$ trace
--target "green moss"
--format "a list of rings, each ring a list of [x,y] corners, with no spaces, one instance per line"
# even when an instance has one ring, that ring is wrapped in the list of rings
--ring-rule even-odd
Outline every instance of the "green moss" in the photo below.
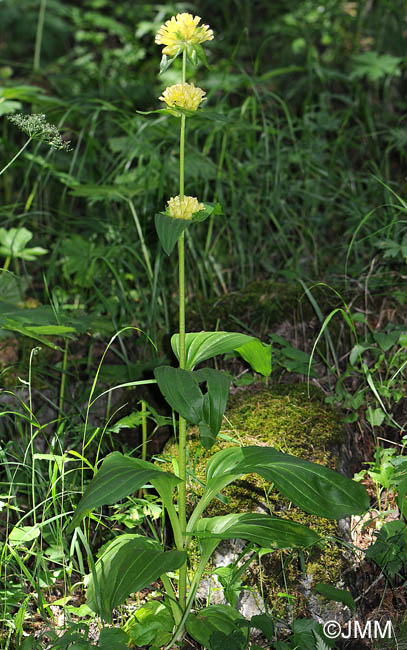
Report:
[[[278,384],[266,389],[247,389],[232,396],[218,443],[209,452],[200,447],[197,429],[192,428],[189,432],[189,454],[191,475],[188,492],[188,508],[190,513],[201,494],[207,460],[218,450],[235,445],[270,445],[283,452],[335,468],[334,452],[343,437],[343,430],[337,412],[323,403],[323,394],[313,389],[309,400],[305,384],[288,385]],[[235,512],[252,511],[257,508],[268,509],[282,517],[310,526],[323,537],[338,535],[337,522],[309,515],[291,505],[278,493],[273,491],[269,494],[269,484],[258,475],[249,475],[224,489],[223,494],[228,501],[213,500],[203,516],[216,516]],[[301,559],[297,551],[277,551],[262,557],[261,563],[253,563],[247,574],[247,583],[261,588],[275,614],[282,616],[288,602],[276,594],[286,592],[295,597],[293,614],[304,615],[306,602],[298,587],[302,576]],[[329,541],[319,547],[302,551],[306,574],[312,574],[315,582],[335,583],[339,580],[342,568],[341,550]],[[173,456],[176,452],[174,443],[169,443],[163,452],[165,456]]]

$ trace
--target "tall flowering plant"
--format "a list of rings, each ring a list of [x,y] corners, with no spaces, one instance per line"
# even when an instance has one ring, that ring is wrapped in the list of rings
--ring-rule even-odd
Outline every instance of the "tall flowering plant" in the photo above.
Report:
[[[84,517],[96,508],[123,499],[148,484],[159,493],[174,542],[174,548],[169,548],[161,540],[134,534],[120,534],[105,548],[96,563],[92,561],[87,590],[87,605],[106,621],[111,623],[113,609],[123,603],[129,595],[160,579],[165,595],[164,604],[170,616],[169,629],[167,617],[161,635],[150,637],[151,650],[167,643],[166,649],[173,648],[186,630],[206,648],[212,648],[220,627],[227,633],[240,638],[241,648],[248,640],[243,631],[245,620],[230,606],[209,607],[198,615],[193,611],[194,597],[204,570],[221,540],[239,538],[249,541],[251,548],[296,548],[309,546],[322,541],[315,532],[300,524],[269,514],[246,512],[208,518],[204,516],[207,507],[227,485],[250,473],[256,473],[272,483],[286,498],[306,512],[330,519],[337,519],[365,511],[370,503],[363,486],[329,469],[263,446],[231,447],[217,452],[208,460],[202,496],[188,518],[186,510],[187,472],[187,424],[199,427],[201,444],[208,450],[212,447],[219,432],[229,393],[229,380],[226,375],[209,367],[196,367],[218,355],[235,351],[258,372],[268,376],[271,371],[271,349],[256,338],[236,332],[205,332],[185,333],[185,308],[184,237],[186,228],[219,212],[219,206],[202,202],[196,197],[184,194],[185,126],[189,116],[202,114],[205,91],[187,82],[187,64],[207,63],[202,44],[213,39],[213,31],[196,16],[183,12],[169,19],[158,31],[155,43],[164,46],[160,70],[166,70],[178,56],[182,57],[181,81],[165,89],[159,98],[166,106],[163,111],[179,120],[179,194],[170,198],[164,211],[155,215],[155,226],[163,249],[169,256],[178,246],[179,290],[179,331],[172,336],[171,343],[178,366],[159,366],[154,372],[156,381],[163,396],[178,415],[177,448],[177,473],[163,471],[153,463],[114,452],[106,457],[88,485],[77,507],[69,529],[84,539],[80,525]],[[199,541],[200,559],[192,576],[187,572],[191,541],[194,537]]]

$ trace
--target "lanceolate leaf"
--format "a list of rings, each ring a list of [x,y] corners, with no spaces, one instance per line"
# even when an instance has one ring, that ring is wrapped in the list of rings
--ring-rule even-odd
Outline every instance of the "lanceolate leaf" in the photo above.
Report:
[[[186,553],[182,551],[164,551],[158,542],[145,537],[129,534],[124,534],[114,539],[101,556],[95,566],[95,576],[91,574],[89,580],[87,594],[87,605],[107,622],[112,623],[112,608],[119,606],[131,593],[139,591],[150,584],[169,571],[174,571],[183,565],[186,560]]]
[[[148,482],[160,491],[164,484],[169,492],[181,480],[173,474],[164,472],[151,463],[125,456],[118,452],[113,452],[105,458],[99,471],[86,488],[82,498],[77,507],[72,521],[66,532],[71,532],[88,512],[95,508],[105,505],[113,504],[125,497],[135,492]],[[154,483],[157,478],[157,485]]]
[[[225,332],[198,332],[196,333],[187,333],[185,344],[186,360],[185,369],[192,370],[197,364],[221,354],[231,353],[239,347],[251,341],[257,340],[253,337],[245,334]],[[171,339],[171,345],[175,355],[179,360],[179,334],[174,334]]]
[[[217,453],[209,461],[207,467],[207,481],[203,499],[209,499],[228,484],[245,474],[256,473],[272,483],[287,498],[306,512],[330,519],[336,519],[366,511],[369,506],[369,497],[363,486],[328,468],[278,451],[270,447],[249,446],[228,448]]]
[[[238,538],[248,540],[262,547],[288,548],[309,546],[317,543],[320,539],[316,533],[305,526],[295,522],[259,513],[236,513],[223,516],[199,519],[193,534],[200,538],[207,538],[232,539]]]

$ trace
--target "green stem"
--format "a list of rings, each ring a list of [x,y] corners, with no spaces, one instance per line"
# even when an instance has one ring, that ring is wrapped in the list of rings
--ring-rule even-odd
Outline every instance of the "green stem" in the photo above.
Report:
[[[0,170],[0,175],[2,175],[14,162],[21,154],[26,148],[31,141],[33,139],[30,137],[17,153],[15,155],[7,164],[7,165]]]
[[[179,470],[179,475],[181,479],[178,489],[178,514],[181,531],[184,533],[186,529],[186,420],[181,416],[179,416],[178,458]],[[185,238],[183,232],[178,241],[179,277],[179,368],[185,369]],[[180,142],[180,159],[179,192],[180,200],[184,199],[184,164],[185,142],[185,116],[181,115]],[[184,610],[186,605],[187,567],[185,563],[179,570],[179,603],[182,610]],[[182,63],[182,83],[185,83],[186,73],[186,54],[184,51]]]
[[[138,216],[133,203],[131,199],[129,199],[128,202],[135,224],[140,241],[143,255],[144,257],[150,281],[153,282],[153,272],[150,259],[150,256],[144,240],[143,234],[139,220]]]
[[[142,430],[142,440],[141,457],[144,462],[147,456],[147,414],[146,403],[143,399],[141,402]],[[139,499],[143,498],[144,493],[144,489],[140,488],[138,495]]]
[[[147,456],[147,412],[146,403],[143,399],[141,403],[142,425],[142,460],[145,461]]]
[[[5,262],[2,271],[3,273],[7,271],[9,267],[11,260],[11,256],[7,256],[5,260]]]
[[[179,416],[178,458],[179,474],[181,481],[178,488],[178,510],[180,525],[183,532],[186,530],[186,427],[186,420],[181,416]],[[181,369],[185,368],[185,287],[184,242],[184,234],[183,232],[178,241],[179,269],[179,339],[180,343],[179,354],[179,366]],[[187,573],[186,564],[179,570],[179,600],[181,608],[184,609],[186,602],[186,581]]]
[[[160,576],[162,582],[169,599],[170,606],[173,614],[174,620],[178,627],[182,619],[182,613],[176,600],[174,589],[170,580],[166,574],[162,574],[164,575]]]
[[[38,71],[40,67],[40,58],[41,52],[43,31],[45,14],[47,0],[41,0],[40,5],[38,17],[37,27],[36,34],[35,47],[33,63],[33,70]]]
[[[185,141],[185,128],[186,116],[182,114],[181,119],[180,142],[180,165],[179,194],[181,202],[184,198],[184,163]]]
[[[66,384],[67,369],[68,347],[68,338],[65,342],[64,354],[63,359],[61,380],[60,387],[59,397],[58,412],[58,423],[60,423],[62,419],[62,415],[64,403],[65,388]]]

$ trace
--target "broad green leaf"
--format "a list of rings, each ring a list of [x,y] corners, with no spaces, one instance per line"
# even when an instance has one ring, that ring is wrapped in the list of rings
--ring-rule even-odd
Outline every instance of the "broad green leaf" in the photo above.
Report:
[[[0,227],[0,256],[6,257],[19,258],[29,261],[35,260],[38,255],[42,255],[48,252],[47,250],[41,247],[26,248],[27,243],[31,240],[33,236],[31,232],[22,226],[21,228],[12,228],[8,230]]]
[[[369,506],[369,497],[364,487],[352,480],[326,467],[277,451],[270,447],[248,446],[250,447],[234,447],[218,451],[207,463],[207,481],[203,499],[209,499],[227,485],[241,476],[252,473],[257,473],[274,485],[284,496],[306,512],[330,519],[337,519],[366,511]]]
[[[202,518],[198,521],[193,534],[199,538],[238,539],[244,539],[252,542],[262,547],[287,548],[311,546],[319,541],[320,537],[306,526],[298,523],[261,513],[235,513],[224,516],[219,516],[211,518]]]
[[[274,618],[270,614],[264,613],[265,614],[253,615],[250,620],[245,621],[244,625],[237,623],[243,627],[252,627],[261,630],[267,639],[270,643],[275,633],[275,627]]]
[[[210,638],[210,650],[247,650],[247,640],[241,631],[235,630],[231,633],[225,633],[218,630],[213,632]]]
[[[174,627],[174,620],[169,606],[163,602],[155,600],[149,600],[143,606],[138,608],[134,614],[134,620],[132,620],[129,633],[132,643],[138,647],[153,644],[151,645],[160,647],[167,644],[171,640]]]
[[[387,352],[398,340],[400,335],[399,331],[391,331],[393,332],[386,333],[380,332],[372,334],[375,341],[376,341],[383,351]]]
[[[214,443],[220,428],[228,397],[229,389],[229,379],[221,373],[213,369],[208,368],[194,372],[168,366],[160,366],[153,371],[161,392],[170,406],[189,422],[199,426],[201,434],[201,441],[206,448],[210,448]],[[207,384],[207,393],[203,394],[199,386],[204,380]]]
[[[381,426],[385,419],[386,415],[383,410],[379,407],[375,409],[371,406],[369,406],[366,413],[366,418],[372,427],[377,426]]]
[[[400,67],[403,59],[399,57],[395,57],[390,54],[380,54],[374,50],[352,56],[352,70],[350,75],[351,79],[359,78],[366,76],[371,81],[376,81],[388,76],[400,76],[401,72]]]
[[[189,422],[196,425],[203,419],[203,396],[198,384],[198,380],[192,372],[178,368],[174,368],[170,366],[160,366],[154,370],[154,374],[161,392],[170,406]]]
[[[100,506],[113,504],[125,497],[135,492],[145,484],[150,483],[160,491],[162,486],[166,485],[167,493],[181,480],[173,474],[159,470],[155,465],[146,461],[125,456],[118,452],[113,452],[104,459],[100,469],[88,485],[77,507],[72,521],[68,527],[67,532],[72,532],[86,514],[91,510]],[[160,487],[156,486],[156,478]]]
[[[122,629],[114,627],[115,628],[103,628],[100,633],[97,647],[101,650],[112,650],[114,647],[114,650],[128,650],[128,644],[127,646],[128,639],[127,635]]]
[[[323,583],[317,583],[314,588],[315,591],[328,599],[333,601],[340,602],[348,606],[351,610],[355,611],[356,607],[354,600],[351,594],[348,590],[340,589],[337,588],[332,585]]]
[[[131,534],[124,534],[114,539],[112,543],[105,549],[95,566],[95,576],[90,573],[87,594],[87,602],[88,606],[110,624],[112,620],[112,609],[122,604],[131,593],[139,591],[147,586],[169,571],[173,571],[181,567],[186,560],[186,553],[182,551],[164,551],[158,542],[149,538]]]
[[[157,213],[155,216],[155,227],[160,242],[167,255],[171,254],[181,234],[192,222],[191,220],[174,218],[164,213]]]
[[[18,255],[26,246],[33,236],[32,232],[23,227],[19,228],[10,228],[8,231],[4,228],[0,228],[0,254],[18,257]]]
[[[187,619],[186,624],[186,628],[189,635],[199,643],[206,648],[210,648],[210,639],[213,633],[219,631],[229,635],[239,630],[237,623],[240,621],[245,621],[244,617],[234,608],[227,605],[213,605],[202,609],[196,614],[190,614]],[[249,629],[245,638],[248,640],[248,635]]]
[[[186,359],[185,369],[192,370],[197,364],[221,354],[231,353],[248,342],[255,340],[254,337],[245,334],[225,332],[208,332],[186,333],[185,349]],[[171,339],[171,346],[175,355],[179,360],[179,334],[174,334]]]
[[[271,374],[272,364],[271,345],[264,344],[258,339],[254,339],[241,346],[235,349],[243,358],[246,361],[250,364],[254,371],[259,373],[264,376],[268,376]]]
[[[229,395],[229,391],[230,381],[228,377],[219,371],[209,368],[205,368],[195,372],[198,382],[203,381],[207,381],[207,392],[203,397],[203,403],[202,408],[203,420],[199,424],[201,436],[200,438],[203,445],[207,450],[215,443],[217,435],[221,427],[223,417],[226,407]]]

